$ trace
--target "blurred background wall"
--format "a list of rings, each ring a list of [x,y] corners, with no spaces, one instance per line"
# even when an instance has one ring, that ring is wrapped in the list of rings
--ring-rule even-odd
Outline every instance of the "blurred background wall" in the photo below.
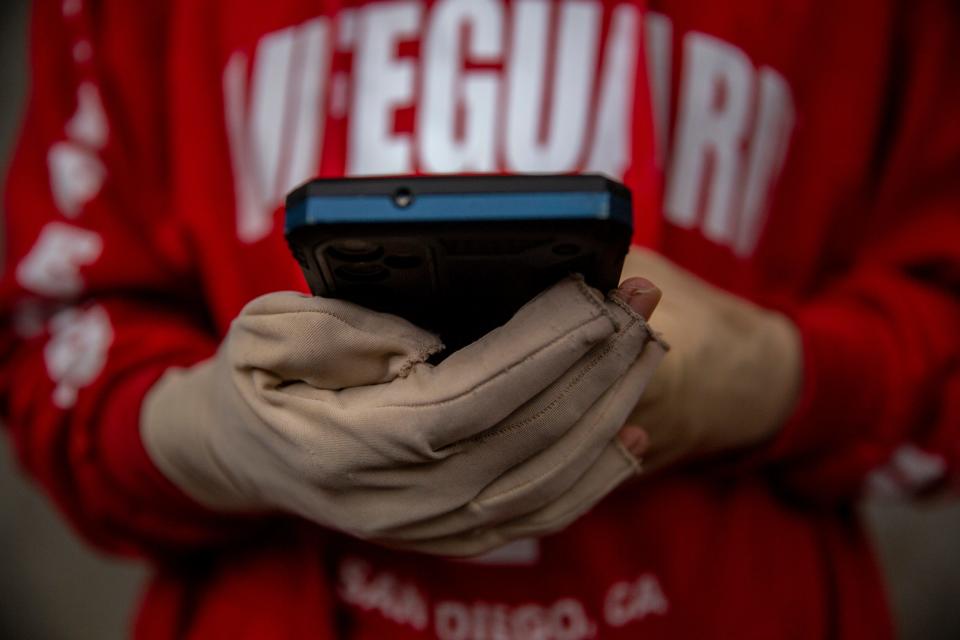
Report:
[[[0,638],[107,640],[125,637],[132,610],[138,598],[146,574],[142,567],[97,555],[79,541],[52,510],[44,497],[19,473],[7,440],[0,438]],[[907,640],[955,640],[960,638],[960,503],[941,505],[864,505],[864,514],[870,523],[886,573],[900,638]],[[19,120],[27,79],[25,60],[28,2],[24,0],[0,0],[0,168],[4,176]]]

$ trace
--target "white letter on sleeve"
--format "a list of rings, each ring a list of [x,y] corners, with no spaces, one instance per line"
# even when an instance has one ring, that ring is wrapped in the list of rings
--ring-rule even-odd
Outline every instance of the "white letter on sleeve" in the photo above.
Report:
[[[84,311],[69,309],[62,311],[50,320],[51,337],[44,349],[44,358],[49,377],[56,383],[52,398],[55,405],[64,409],[72,407],[76,401],[78,390],[94,381],[103,369],[106,362],[106,356],[113,339],[113,331],[106,311],[101,306],[94,306]]]
[[[69,218],[77,218],[83,206],[99,194],[106,177],[106,168],[96,152],[105,146],[109,133],[109,127],[97,87],[88,81],[78,86],[76,111],[64,127],[69,140],[55,143],[49,149],[47,159],[52,195],[56,206],[63,215]]]
[[[16,280],[25,289],[41,295],[52,297],[67,298],[77,295],[82,291],[84,283],[80,273],[80,267],[95,262],[102,252],[102,239],[98,233],[59,222],[50,222],[43,227],[34,246],[18,265],[16,271]]]

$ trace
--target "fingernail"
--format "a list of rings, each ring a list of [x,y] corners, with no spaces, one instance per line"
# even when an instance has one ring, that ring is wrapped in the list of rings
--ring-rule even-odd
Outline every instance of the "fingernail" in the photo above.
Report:
[[[640,314],[645,318],[649,318],[660,301],[661,293],[659,289],[650,281],[644,278],[634,277],[624,283],[618,294],[634,311]]]
[[[630,453],[639,458],[645,453],[648,447],[649,441],[647,434],[642,428],[635,426],[626,426],[620,431],[619,438],[621,443]]]
[[[624,288],[623,292],[626,294],[628,300],[636,296],[652,292],[658,288],[650,281],[645,278],[639,277],[631,278],[630,284]]]

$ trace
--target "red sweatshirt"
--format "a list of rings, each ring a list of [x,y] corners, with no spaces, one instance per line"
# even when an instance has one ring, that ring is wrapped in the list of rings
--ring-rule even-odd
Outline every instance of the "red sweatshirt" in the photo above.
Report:
[[[663,0],[644,13],[635,3],[591,0],[337,3],[300,0],[211,2],[38,1],[32,35],[33,84],[23,132],[7,183],[7,256],[1,290],[1,410],[25,469],[45,487],[79,532],[103,549],[149,557],[158,568],[135,627],[138,637],[542,639],[708,637],[882,638],[890,633],[879,576],[850,504],[865,492],[904,498],[956,485],[960,467],[960,75],[960,17],[955,3]],[[305,286],[283,242],[280,205],[286,190],[312,175],[385,174],[440,171],[602,171],[626,179],[639,193],[638,239],[721,287],[792,315],[803,334],[804,386],[796,413],[771,445],[734,461],[681,468],[623,486],[564,532],[467,562],[387,551],[293,519],[246,519],[209,512],[182,495],[153,467],[138,438],[138,411],[145,393],[166,368],[209,357],[244,303],[265,292]],[[653,165],[663,166],[662,207],[649,204]]]

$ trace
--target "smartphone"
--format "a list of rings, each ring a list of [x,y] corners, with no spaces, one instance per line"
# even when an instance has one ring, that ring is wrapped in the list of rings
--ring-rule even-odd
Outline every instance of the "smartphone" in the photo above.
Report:
[[[440,335],[449,348],[460,347],[507,321],[516,310],[541,291],[573,272],[582,274],[588,284],[605,292],[617,285],[632,233],[633,217],[630,191],[623,185],[600,175],[448,175],[444,176],[314,179],[291,192],[286,199],[285,236],[314,295],[345,299],[375,310],[396,314]]]

